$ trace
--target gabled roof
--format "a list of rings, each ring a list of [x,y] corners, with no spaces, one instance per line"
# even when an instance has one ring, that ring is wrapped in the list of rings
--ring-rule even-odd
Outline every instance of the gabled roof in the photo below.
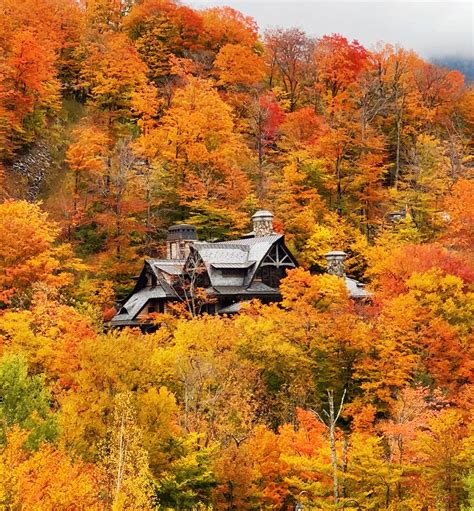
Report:
[[[200,255],[203,261],[206,266],[213,264],[238,263],[246,263],[250,259],[248,258],[249,252],[248,247],[242,246],[230,246],[223,243],[217,243],[213,244],[209,243],[194,243],[193,247]]]
[[[139,313],[150,299],[157,298],[167,298],[167,291],[160,285],[157,286],[144,288],[131,295],[113,319],[113,323],[119,323],[126,324],[133,322],[138,313]]]
[[[230,292],[237,293],[239,288],[241,293],[251,283],[256,272],[260,264],[273,245],[285,237],[279,234],[274,234],[268,236],[249,238],[243,238],[222,242],[211,243],[205,242],[194,242],[193,247],[201,258],[206,268],[212,285],[218,292],[222,292],[222,288],[228,287]],[[247,270],[242,272],[242,276],[223,276],[220,270],[227,268]],[[269,292],[273,289],[268,287]]]
[[[161,287],[165,293],[165,297],[169,297],[173,298],[176,297],[176,293],[169,281],[171,281],[170,277],[181,274],[184,264],[184,260],[173,260],[151,259],[147,259],[143,269],[132,293],[127,300],[145,287],[149,287],[142,284],[147,274],[151,271],[155,278],[153,285]]]
[[[184,266],[185,260],[177,260],[155,259],[147,259],[146,261],[150,266],[153,270],[156,275],[159,276],[159,272],[156,270],[166,273],[170,275],[180,275],[182,272]]]
[[[285,237],[281,234],[274,233],[274,234],[266,236],[254,237],[242,238],[234,240],[230,240],[222,243],[228,245],[240,245],[248,247],[254,255],[261,253],[262,249],[266,246],[267,248],[266,253],[271,246],[277,241]],[[260,257],[263,257],[265,254],[264,254]]]

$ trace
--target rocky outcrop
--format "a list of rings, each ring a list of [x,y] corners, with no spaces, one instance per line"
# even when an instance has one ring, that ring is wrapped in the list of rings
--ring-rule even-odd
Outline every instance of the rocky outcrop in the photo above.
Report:
[[[12,176],[16,183],[21,185],[22,198],[25,198],[31,202],[38,200],[43,185],[48,173],[53,165],[53,158],[46,142],[44,141],[39,141],[22,154],[19,155],[10,167]]]

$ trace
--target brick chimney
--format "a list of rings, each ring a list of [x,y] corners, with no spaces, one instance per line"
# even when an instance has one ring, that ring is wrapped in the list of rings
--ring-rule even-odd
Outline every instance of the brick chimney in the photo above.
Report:
[[[198,239],[195,226],[187,224],[172,225],[168,230],[168,234],[166,243],[167,247],[167,259],[177,260],[182,259],[186,259],[189,254],[191,244]]]
[[[332,251],[325,254],[327,262],[327,273],[333,275],[343,278],[345,277],[345,273],[344,262],[347,254],[342,251]]]
[[[253,226],[253,230],[256,237],[270,236],[270,235],[274,234],[273,227],[273,214],[269,211],[263,210],[259,210],[252,216]]]

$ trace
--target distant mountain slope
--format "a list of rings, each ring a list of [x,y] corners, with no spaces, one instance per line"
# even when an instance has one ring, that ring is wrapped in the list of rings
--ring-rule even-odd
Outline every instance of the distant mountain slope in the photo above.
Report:
[[[467,57],[445,56],[447,57],[441,57],[433,58],[431,61],[433,64],[455,70],[458,70],[463,73],[466,79],[466,82],[474,82],[474,57],[471,58]]]

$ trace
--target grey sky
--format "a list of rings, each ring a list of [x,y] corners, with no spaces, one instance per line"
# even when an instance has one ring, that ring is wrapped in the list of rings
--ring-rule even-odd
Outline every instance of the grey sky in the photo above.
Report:
[[[337,32],[351,39],[356,39],[369,48],[380,40],[413,49],[425,58],[441,56],[451,56],[474,57],[474,1],[458,1],[454,0],[434,1],[421,0],[417,1],[375,0],[370,1],[348,0],[319,1],[313,0],[183,0],[186,4],[199,8],[221,5],[229,5],[255,18],[262,32],[267,28],[276,26],[289,27],[297,26],[305,30],[308,34],[317,36]]]

